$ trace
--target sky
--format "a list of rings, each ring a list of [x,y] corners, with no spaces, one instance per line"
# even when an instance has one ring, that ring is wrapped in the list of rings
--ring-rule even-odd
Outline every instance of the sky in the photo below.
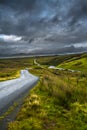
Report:
[[[87,51],[87,0],[0,0],[0,56],[15,55],[20,55],[25,54],[30,55],[45,54],[49,54],[62,53],[60,54],[67,53],[73,53]]]

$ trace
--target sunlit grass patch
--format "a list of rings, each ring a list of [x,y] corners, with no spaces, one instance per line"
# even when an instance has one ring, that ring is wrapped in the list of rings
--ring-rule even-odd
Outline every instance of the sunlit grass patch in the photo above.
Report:
[[[67,69],[71,69],[76,70],[87,72],[87,57],[83,58],[81,58],[70,61],[66,61],[62,63],[59,65],[57,66],[59,67]]]
[[[32,117],[28,119],[25,119],[19,122],[17,121],[10,123],[8,127],[9,127],[9,130],[13,130],[11,129],[16,130],[41,130],[42,128],[42,122],[36,118]]]
[[[16,72],[11,72],[7,73],[7,72],[0,74],[0,81],[4,81],[14,79],[20,77],[20,71],[14,71]]]

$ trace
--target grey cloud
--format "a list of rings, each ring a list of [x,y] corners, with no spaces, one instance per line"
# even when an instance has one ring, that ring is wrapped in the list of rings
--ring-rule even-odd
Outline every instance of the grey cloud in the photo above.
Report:
[[[8,33],[22,35],[26,35],[30,31],[32,30],[31,27],[37,29],[38,23],[39,25],[39,29],[41,24],[41,27],[44,23],[46,25],[44,25],[45,27],[48,23],[50,25],[51,23],[55,24],[55,22],[61,26],[62,25],[66,27],[67,29],[67,26],[70,26],[75,24],[82,19],[87,17],[87,1],[85,0],[81,1],[83,0],[63,0],[0,0],[0,27],[2,31],[2,33]]]
[[[82,41],[87,41],[87,0],[0,0],[0,34],[14,35],[18,35],[23,37],[23,39],[20,43],[16,43],[19,45],[11,45],[12,43],[11,44],[7,43],[8,48],[6,49],[8,50],[12,50],[10,52],[12,52],[16,53],[21,52],[21,47],[23,51],[27,52],[26,51],[27,48],[33,50],[36,48],[39,48],[39,52],[43,50],[41,49],[48,51],[50,48],[51,52],[53,47],[54,51],[57,46],[57,49],[64,46],[64,45],[77,43],[82,42],[83,45],[85,43]],[[3,43],[0,47],[3,46],[5,49],[5,43]],[[0,50],[1,54],[3,52],[1,47]],[[11,46],[15,46],[12,49]],[[38,52],[38,49],[35,50]],[[9,51],[6,52],[9,53],[9,52]]]

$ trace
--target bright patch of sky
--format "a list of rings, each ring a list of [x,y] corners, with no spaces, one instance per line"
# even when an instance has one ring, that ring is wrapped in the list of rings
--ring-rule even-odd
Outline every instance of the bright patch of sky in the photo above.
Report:
[[[1,41],[10,42],[16,42],[21,40],[23,38],[21,36],[11,35],[0,34],[0,39]]]
[[[87,42],[85,43],[79,43],[72,45],[77,48],[82,47],[87,47]]]
[[[77,43],[69,45],[64,46],[67,47],[75,46],[73,47],[77,48],[82,48],[80,47],[84,48],[87,47],[87,42],[83,42],[81,43]]]

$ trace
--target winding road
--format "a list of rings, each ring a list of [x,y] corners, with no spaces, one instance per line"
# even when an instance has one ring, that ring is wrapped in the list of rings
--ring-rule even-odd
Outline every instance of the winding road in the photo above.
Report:
[[[20,77],[16,79],[12,80],[4,81],[5,82],[0,82],[0,115],[5,112],[6,109],[15,101],[20,98],[25,94],[28,93],[31,88],[38,82],[39,78],[40,77],[37,77],[29,73],[28,70],[21,70]]]

